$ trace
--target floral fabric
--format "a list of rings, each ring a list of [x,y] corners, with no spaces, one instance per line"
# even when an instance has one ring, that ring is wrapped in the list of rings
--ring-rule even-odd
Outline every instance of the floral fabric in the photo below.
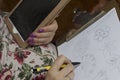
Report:
[[[56,48],[55,47],[52,43],[47,45],[41,46],[29,47],[26,49],[21,49],[14,40],[10,33],[9,32],[7,28],[5,23],[4,22],[2,17],[0,15],[0,80],[42,80],[39,78],[41,78],[46,75],[43,73],[34,74],[31,70],[33,68],[37,66],[49,65],[54,61],[57,56]]]

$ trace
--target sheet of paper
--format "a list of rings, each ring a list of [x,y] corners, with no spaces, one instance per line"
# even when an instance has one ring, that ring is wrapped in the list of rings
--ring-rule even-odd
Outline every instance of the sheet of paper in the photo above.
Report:
[[[69,41],[64,43],[58,47],[58,52],[65,55],[66,56],[74,62],[75,61],[80,61],[81,63],[81,65],[75,69],[75,76],[74,80],[120,80],[120,24],[115,8],[114,8],[111,10],[105,15],[101,18],[86,29],[76,36]]]

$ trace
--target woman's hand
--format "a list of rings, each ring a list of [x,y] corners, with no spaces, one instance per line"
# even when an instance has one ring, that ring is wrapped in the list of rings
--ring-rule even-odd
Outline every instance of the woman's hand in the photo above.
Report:
[[[74,71],[74,68],[70,61],[65,57],[62,55],[58,57],[53,64],[51,68],[48,72],[45,80],[73,80],[74,74],[73,69]],[[62,64],[67,64],[66,67],[60,70],[60,68]]]
[[[31,45],[38,45],[47,44],[51,41],[52,41],[53,38],[58,27],[58,25],[56,21],[53,22],[53,23],[47,26],[41,28],[36,32],[32,33],[28,39],[28,43]]]

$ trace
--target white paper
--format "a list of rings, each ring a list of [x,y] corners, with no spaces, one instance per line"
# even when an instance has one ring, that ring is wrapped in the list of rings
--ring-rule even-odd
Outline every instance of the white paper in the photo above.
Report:
[[[75,76],[74,80],[120,80],[120,24],[115,8],[114,8],[111,10],[105,15],[101,18],[86,29],[76,36],[69,41],[64,43],[58,47],[58,52],[65,55],[66,56],[74,62],[75,61],[79,62],[80,61],[81,63],[79,67],[75,69]]]

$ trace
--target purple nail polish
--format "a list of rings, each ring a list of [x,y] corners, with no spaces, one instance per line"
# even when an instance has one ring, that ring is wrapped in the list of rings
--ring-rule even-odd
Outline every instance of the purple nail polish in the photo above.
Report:
[[[28,41],[30,42],[34,42],[34,39],[33,38],[29,38]]]
[[[29,36],[33,38],[37,36],[33,34],[31,34],[31,35]]]
[[[44,29],[39,29],[38,31],[39,33],[44,32]]]
[[[29,42],[30,45],[34,45],[34,42]]]

